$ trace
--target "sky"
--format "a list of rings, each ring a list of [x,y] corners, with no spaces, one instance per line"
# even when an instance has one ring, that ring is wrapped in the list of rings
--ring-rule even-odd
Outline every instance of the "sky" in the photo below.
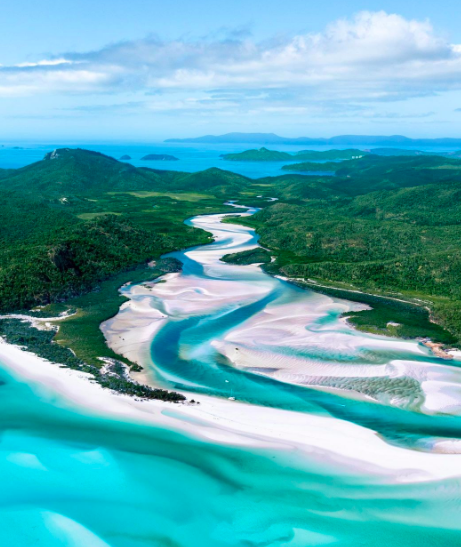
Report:
[[[283,0],[129,0],[2,0],[0,15],[0,138],[4,141],[128,141],[139,142],[231,132],[273,132],[286,136],[325,137],[344,134],[405,135],[412,137],[461,137],[461,33],[459,0],[367,0]]]

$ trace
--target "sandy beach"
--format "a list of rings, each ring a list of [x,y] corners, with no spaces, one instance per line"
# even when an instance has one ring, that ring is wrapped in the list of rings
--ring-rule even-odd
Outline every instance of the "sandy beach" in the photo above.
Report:
[[[91,381],[88,375],[55,365],[17,347],[0,342],[0,362],[15,378],[22,378],[46,400],[51,404],[74,408],[81,412],[89,412],[113,419],[146,423],[176,431],[210,442],[287,451],[299,451],[314,460],[340,467],[344,473],[366,473],[387,483],[412,483],[461,476],[461,455],[439,452],[453,452],[460,448],[455,442],[442,439],[434,445],[434,453],[420,452],[396,447],[387,443],[371,430],[331,417],[322,417],[244,404],[234,401],[203,396],[194,397],[201,405],[167,403],[159,401],[141,401],[106,390]]]

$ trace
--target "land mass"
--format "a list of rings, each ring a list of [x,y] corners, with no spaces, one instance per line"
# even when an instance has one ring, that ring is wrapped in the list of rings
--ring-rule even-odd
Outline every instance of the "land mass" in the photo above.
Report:
[[[329,161],[327,162],[303,162],[290,164],[282,166],[282,170],[288,171],[305,172],[330,172],[334,173],[347,163],[346,161],[341,161],[335,162]]]
[[[240,265],[261,264],[266,264],[271,262],[271,253],[268,251],[260,247],[248,250],[224,255],[221,260],[228,263]]]
[[[351,144],[369,146],[367,145],[386,146],[461,146],[461,138],[414,139],[399,135],[385,136],[349,135],[345,135],[328,138],[321,138],[301,137],[289,138],[280,136],[273,133],[244,133],[235,132],[222,135],[209,135],[192,138],[170,138],[164,142],[185,143],[231,144],[242,143],[249,143],[270,145],[279,144],[334,145],[344,145]]]
[[[265,267],[272,273],[309,283],[322,291],[337,287],[344,298],[363,302],[363,292],[413,303],[437,324],[428,321],[423,329],[419,323],[420,332],[445,343],[459,344],[461,340],[461,249],[460,241],[461,209],[459,197],[461,190],[461,161],[438,156],[386,157],[368,155],[363,158],[346,162],[333,177],[287,175],[273,179],[259,179],[259,185],[271,184],[273,194],[280,200],[241,222],[254,227],[261,236],[261,242],[277,259]],[[379,321],[379,332],[413,336],[417,331],[402,319],[400,326],[386,325],[389,321]],[[451,333],[444,336],[437,325],[441,325]],[[367,312],[360,312],[359,317],[364,318]],[[357,325],[360,319],[352,318]]]
[[[146,161],[178,161],[178,158],[174,156],[166,154],[149,154],[141,158],[141,160]]]
[[[158,391],[153,392],[133,384],[122,374],[123,368],[136,366],[109,349],[99,328],[100,323],[116,314],[124,299],[119,293],[119,287],[128,282],[151,281],[178,266],[158,258],[166,252],[209,242],[211,237],[206,232],[186,226],[183,221],[189,216],[233,209],[223,205],[224,198],[249,183],[249,179],[218,169],[212,169],[199,174],[139,169],[99,153],[67,148],[48,153],[43,160],[22,168],[0,172],[0,220],[4,225],[0,234],[2,249],[0,256],[0,311],[5,315],[0,321],[0,334],[8,341],[27,347],[42,356],[79,370],[91,372],[100,385],[138,396],[177,400],[182,398]],[[26,316],[55,317],[64,312],[70,315],[59,319],[58,330],[43,334],[25,320]],[[52,341],[67,349],[63,354]],[[5,317],[12,312],[18,312],[15,317]]]
[[[317,151],[300,151],[293,154],[272,150],[262,147],[263,148],[248,150],[240,153],[230,154],[224,154],[220,156],[225,160],[230,161],[261,161],[265,162],[278,161],[321,160],[345,160],[356,159],[364,156],[366,152],[356,149]]]
[[[256,228],[264,248],[224,258],[235,263],[262,263],[269,273],[285,276],[306,287],[352,300],[370,303],[373,309],[349,315],[348,319],[359,328],[396,336],[423,337],[448,344],[461,345],[461,160],[432,155],[388,156],[369,155],[340,163],[335,177],[291,174],[254,180],[215,167],[195,174],[135,167],[96,152],[68,148],[51,151],[43,160],[22,168],[0,171],[0,212],[2,252],[0,256],[0,312],[10,314],[56,317],[64,311],[69,315],[59,320],[59,329],[43,338],[28,324],[29,335],[19,317],[2,318],[2,336],[33,349],[58,341],[63,348],[70,348],[64,363],[82,370],[103,370],[100,382],[107,382],[107,373],[115,374],[112,384],[127,392],[139,389],[125,385],[124,367],[134,365],[108,349],[98,325],[116,313],[124,299],[117,290],[123,283],[153,280],[178,265],[159,262],[159,256],[170,251],[210,242],[209,234],[183,224],[186,218],[200,214],[235,211],[222,203],[231,199],[262,208],[255,216],[237,220]],[[278,202],[268,202],[262,195],[278,197]],[[52,355],[48,347],[40,349],[42,356]]]

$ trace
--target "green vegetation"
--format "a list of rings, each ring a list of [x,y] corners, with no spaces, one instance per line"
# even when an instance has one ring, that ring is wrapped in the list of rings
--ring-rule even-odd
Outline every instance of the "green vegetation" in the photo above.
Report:
[[[282,274],[292,278],[312,280],[327,285],[401,299],[420,305],[417,309],[430,308],[432,318],[450,334],[427,321],[427,314],[417,312],[412,306],[408,315],[392,320],[393,309],[384,314],[385,301],[372,312],[361,312],[350,319],[358,326],[411,336],[418,334],[449,343],[461,344],[461,161],[435,156],[398,157],[369,156],[350,161],[338,171],[336,177],[312,177],[290,176],[262,179],[257,183],[272,185],[272,192],[280,201],[262,210],[253,217],[233,221],[255,227],[261,236],[261,243],[277,257],[276,261],[265,266],[269,272]],[[364,302],[363,295],[351,292],[346,298]],[[390,323],[399,323],[398,327],[386,325]]]
[[[356,159],[362,157],[367,153],[356,149],[339,150],[317,151],[300,151],[294,154],[271,150],[263,147],[261,148],[248,150],[240,153],[222,154],[222,158],[229,161],[261,161],[266,162],[279,161],[290,161],[309,160],[313,161],[338,160],[345,160]]]
[[[147,161],[179,161],[177,160],[179,159],[174,156],[166,154],[149,154],[140,159],[142,160]]]
[[[123,300],[117,289],[125,282],[153,279],[175,265],[161,261],[154,269],[146,267],[147,263],[167,252],[211,241],[209,233],[184,225],[185,218],[199,214],[230,211],[235,209],[223,205],[223,196],[234,198],[252,182],[245,177],[217,169],[210,169],[201,174],[194,174],[135,168],[98,153],[71,149],[61,149],[47,155],[44,160],[21,169],[0,171],[0,220],[1,224],[0,241],[3,251],[0,256],[0,312],[18,311],[37,306],[46,306],[41,313],[55,314],[56,310],[63,311],[62,302],[76,310],[75,315],[59,323],[59,333],[48,333],[48,338],[42,338],[41,346],[48,344],[51,348],[40,350],[40,354],[58,362],[64,362],[64,354],[55,348],[71,348],[78,360],[93,371],[103,366],[98,357],[114,358],[133,366],[106,346],[99,324],[116,313]],[[136,391],[139,396],[152,396],[139,387],[126,386],[121,379],[116,381],[112,377],[99,381],[103,385],[116,385],[124,392]],[[28,344],[34,352],[34,334]],[[154,390],[162,398],[166,397],[162,392]],[[61,344],[50,343],[53,338]]]
[[[333,150],[319,151],[313,151],[307,150],[298,152],[294,155],[294,159],[299,160],[315,161],[338,160],[344,161],[345,160],[357,159],[362,157],[369,153],[365,151],[357,149],[346,149],[342,150],[332,149]]]
[[[288,153],[270,150],[264,147],[263,148],[248,150],[240,153],[236,153],[224,154],[221,157],[226,160],[231,161],[261,161],[265,162],[278,161],[289,161],[294,159],[292,155]]]
[[[240,265],[258,264],[263,263],[261,264],[271,263],[271,253],[268,251],[260,247],[248,250],[224,255],[221,260],[228,263]]]
[[[282,170],[290,171],[305,172],[317,171],[318,172],[322,171],[325,172],[331,172],[335,173],[342,165],[345,162],[336,162],[330,161],[321,163],[317,162],[303,162],[286,165],[282,167]]]
[[[103,369],[90,365],[77,357],[67,348],[55,343],[53,339],[55,334],[54,330],[39,330],[18,319],[1,319],[0,324],[0,336],[4,337],[9,343],[21,346],[39,356],[52,362],[59,363],[69,368],[92,374],[96,382],[102,386],[128,395],[149,399],[159,399],[172,402],[184,401],[185,397],[181,394],[161,389],[154,389],[131,380],[127,377],[122,363],[115,361],[111,362]]]

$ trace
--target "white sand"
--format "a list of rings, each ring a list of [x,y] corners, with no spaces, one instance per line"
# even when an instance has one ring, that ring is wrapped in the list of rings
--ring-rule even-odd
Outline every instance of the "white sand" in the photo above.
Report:
[[[411,357],[431,356],[429,350],[416,342],[362,333],[354,329],[341,318],[334,319],[334,314],[369,308],[361,304],[338,300],[318,293],[301,292],[298,300],[290,302],[275,300],[244,323],[212,341],[212,346],[236,367],[267,375],[279,381],[327,389],[324,384],[333,381],[336,389],[341,389],[341,379],[399,379],[402,386],[407,378],[418,383],[422,391],[415,385],[414,391],[402,396],[393,394],[391,386],[376,395],[375,400],[383,404],[419,410],[428,414],[446,413],[461,414],[461,404],[456,403],[456,395],[461,385],[461,369],[435,363],[411,360]],[[121,313],[101,326],[112,349],[144,367],[146,371],[136,379],[152,384],[155,376],[155,365],[150,358],[151,343],[156,334],[168,321],[233,309],[253,303],[271,293],[278,282],[268,276],[263,276],[257,266],[235,266],[221,262],[220,257],[227,253],[254,247],[251,228],[220,223],[225,214],[196,217],[192,224],[213,233],[216,241],[215,245],[189,250],[186,255],[203,265],[207,277],[175,273],[162,277],[167,282],[131,286],[124,294],[131,300],[123,305]],[[349,396],[372,396],[360,382],[355,382],[352,390],[350,382],[343,392]],[[191,359],[193,348],[180,346],[180,354],[183,359]],[[406,353],[409,359],[395,359],[389,351]],[[426,397],[425,405],[421,406],[422,394]],[[333,319],[322,321],[332,313]]]
[[[417,482],[461,476],[461,455],[418,452],[392,446],[383,441],[372,431],[342,420],[248,405],[221,399],[199,396],[200,405],[175,404],[158,401],[141,401],[105,390],[88,380],[88,375],[59,367],[5,342],[0,342],[0,361],[14,376],[24,379],[50,404],[70,407],[115,419],[149,423],[218,443],[284,450],[298,450],[311,460],[343,470],[376,476],[387,482]],[[440,451],[454,451],[454,442],[441,440]]]
[[[376,476],[388,482],[413,482],[461,476],[461,455],[418,452],[395,447],[385,442],[373,431],[342,420],[243,404],[237,401],[192,395],[201,405],[174,404],[157,401],[140,401],[105,390],[90,381],[87,375],[59,367],[5,343],[0,343],[0,360],[14,375],[26,379],[50,404],[75,407],[82,412],[89,412],[115,419],[149,423],[218,443],[297,451],[311,460],[343,470]],[[322,295],[313,295],[300,304],[270,306],[247,321],[244,328],[235,329],[224,338],[215,342],[216,346],[238,366],[270,366],[288,375],[309,374],[371,377],[402,376],[409,375],[420,382],[427,396],[426,411],[435,412],[446,406],[452,409],[458,396],[454,387],[461,384],[458,372],[438,364],[396,360],[384,365],[370,363],[353,365],[320,359],[278,358],[276,352],[261,352],[260,348],[295,347],[321,353],[337,351],[355,358],[362,350],[401,349],[418,356],[428,351],[412,342],[398,341],[356,333],[346,325],[316,323],[332,306],[346,308],[355,304],[341,303]],[[212,279],[200,279],[180,274],[167,274],[165,283],[129,287],[130,301],[124,304],[119,314],[102,327],[113,349],[144,366],[149,362],[149,351],[152,338],[165,321],[254,302],[272,290],[275,280],[259,276],[257,285],[251,279],[258,272],[255,266],[236,267],[220,263],[219,258],[226,253],[253,247],[249,228],[218,224],[223,215],[195,218],[194,224],[212,232],[221,244],[203,249],[189,251],[188,255],[201,262]],[[439,452],[461,452],[461,442],[438,438],[433,449]],[[240,274],[238,280],[226,280],[224,273],[238,267]],[[235,347],[241,348],[242,354],[237,357]]]

